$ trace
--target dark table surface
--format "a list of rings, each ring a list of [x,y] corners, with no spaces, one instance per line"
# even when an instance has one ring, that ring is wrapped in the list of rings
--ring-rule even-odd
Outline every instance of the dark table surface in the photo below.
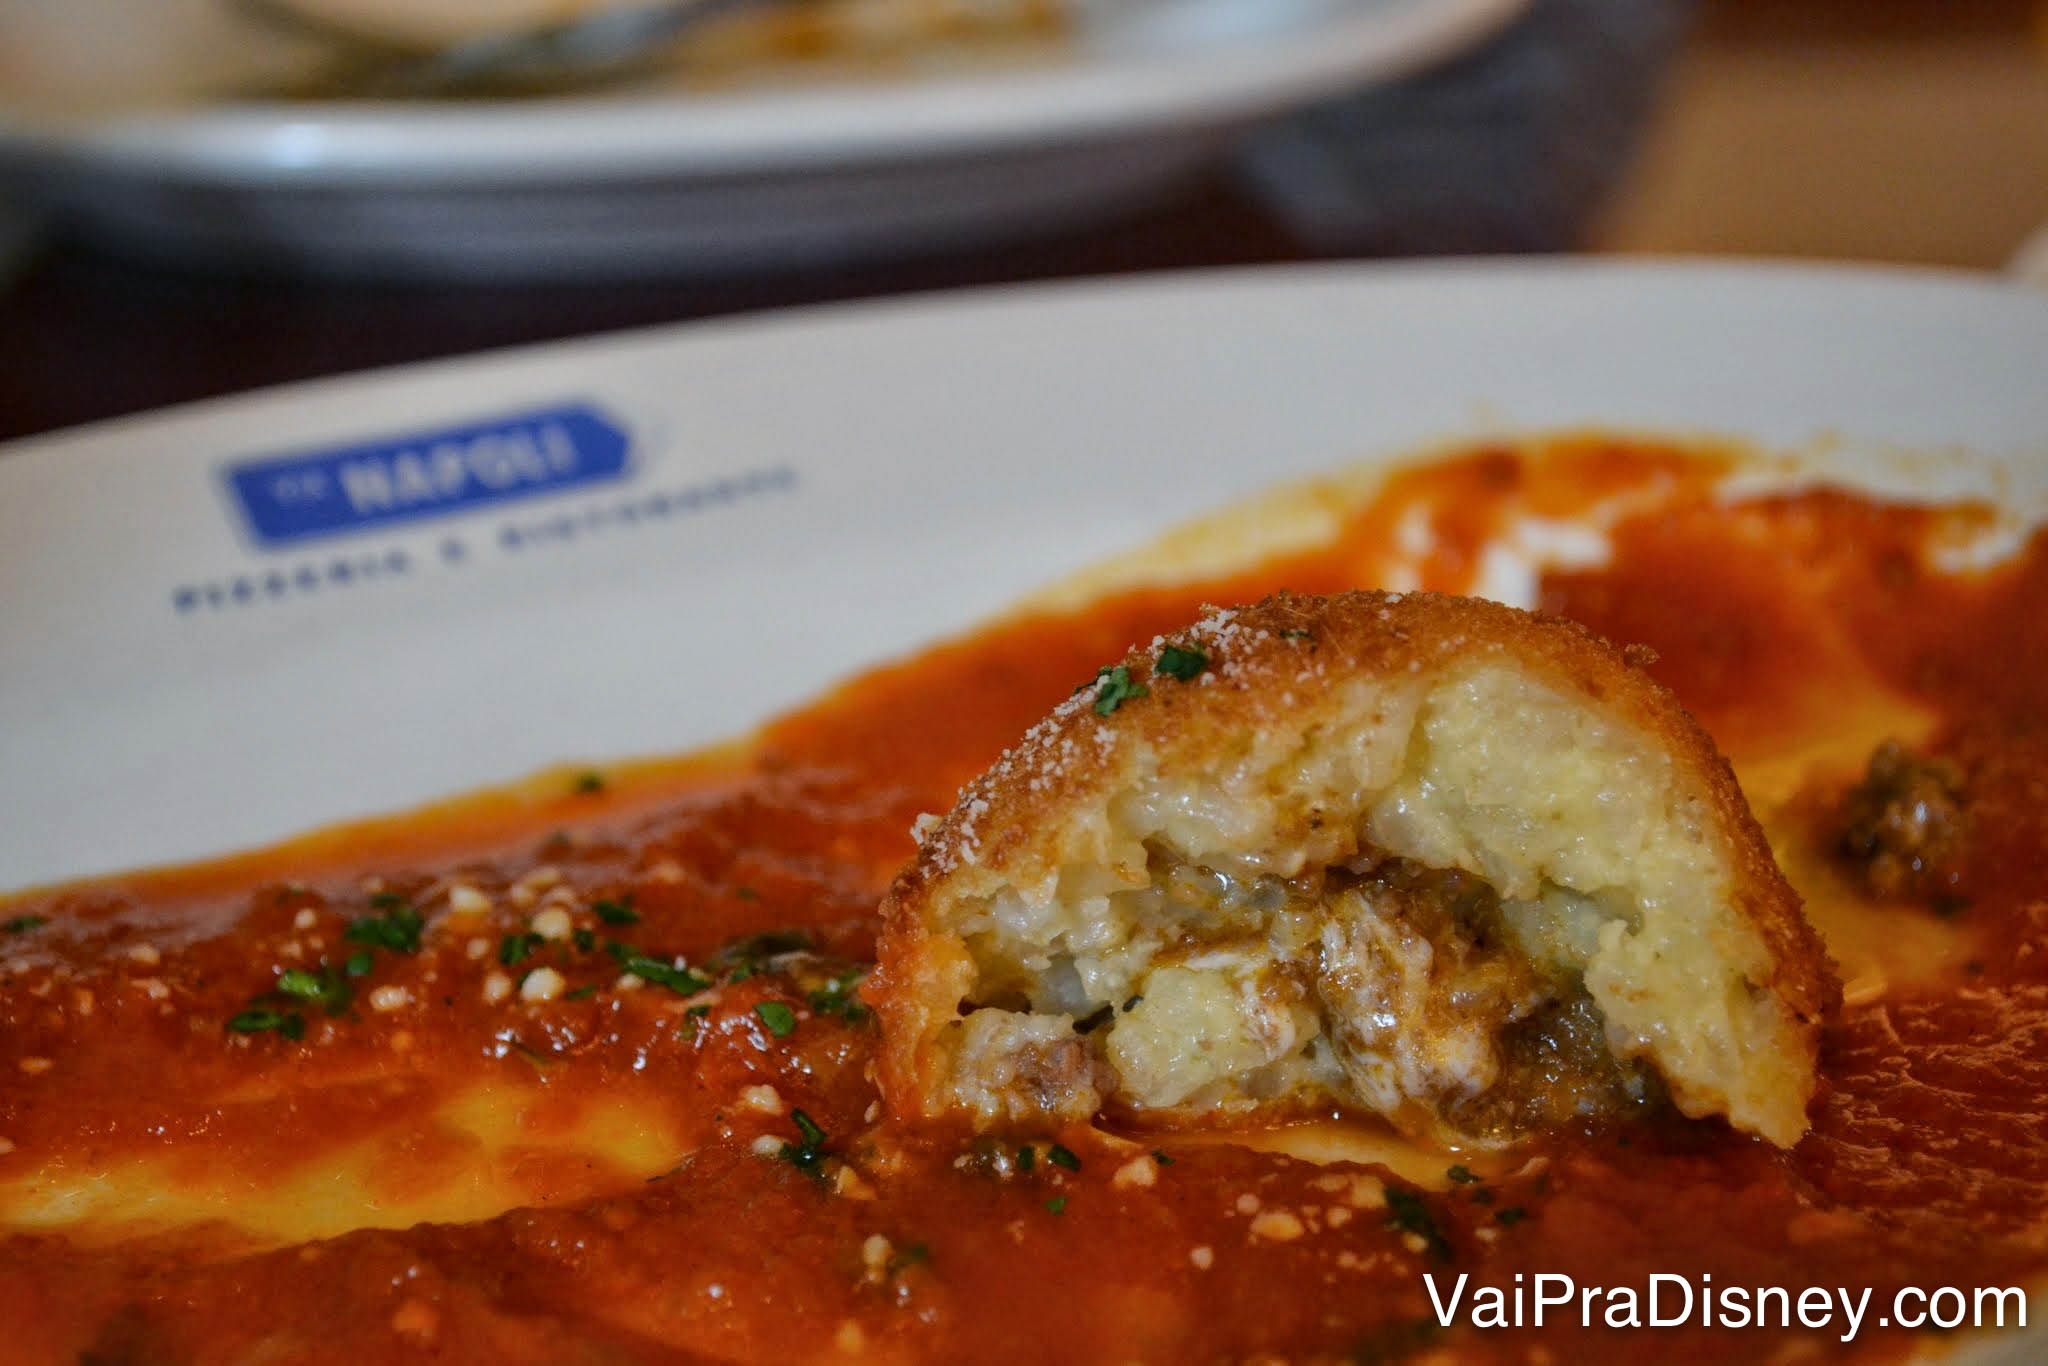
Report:
[[[1132,216],[1034,240],[907,259],[743,275],[492,287],[244,277],[132,260],[63,237],[44,246],[0,296],[0,441],[195,399],[297,380],[523,343],[762,309],[999,283],[1305,259],[1317,256],[1244,190],[1219,175]]]

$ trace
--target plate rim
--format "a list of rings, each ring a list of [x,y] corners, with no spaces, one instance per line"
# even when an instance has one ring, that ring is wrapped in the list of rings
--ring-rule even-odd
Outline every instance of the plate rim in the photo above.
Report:
[[[727,335],[846,326],[940,313],[1049,308],[1112,297],[1166,297],[1229,290],[1306,289],[1323,282],[1354,288],[1376,281],[1439,278],[1446,281],[1500,280],[1512,285],[1540,278],[1591,276],[1659,282],[1688,278],[1752,283],[1768,279],[1835,288],[1918,288],[1971,293],[2048,313],[2048,291],[2001,272],[1940,263],[1839,260],[1783,256],[1674,253],[1650,255],[1487,255],[1250,263],[928,288],[863,297],[742,310],[495,346],[272,383],[116,415],[0,441],[0,460],[89,436],[114,435],[118,429],[170,419],[199,420],[246,405],[267,404],[408,377],[429,379],[508,364],[545,364],[554,356],[606,348],[630,349],[686,339],[704,341]]]

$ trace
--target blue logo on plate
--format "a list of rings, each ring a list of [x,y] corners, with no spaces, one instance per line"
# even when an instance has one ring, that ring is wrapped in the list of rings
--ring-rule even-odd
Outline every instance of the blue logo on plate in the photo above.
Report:
[[[627,472],[629,441],[625,431],[588,404],[570,404],[472,424],[357,444],[239,462],[227,466],[226,477],[258,541],[276,546],[467,510],[483,505],[620,479]]]

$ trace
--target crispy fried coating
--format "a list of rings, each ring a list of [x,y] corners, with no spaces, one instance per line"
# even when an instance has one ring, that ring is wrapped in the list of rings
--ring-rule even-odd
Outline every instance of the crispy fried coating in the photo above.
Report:
[[[1840,997],[1831,969],[1720,754],[1678,702],[1614,648],[1574,625],[1481,601],[1426,594],[1348,593],[1327,598],[1284,595],[1208,615],[1106,667],[967,788],[945,818],[920,823],[920,853],[887,895],[879,969],[867,990],[884,1028],[881,1085],[896,1112],[992,1127],[1070,1123],[1108,1111],[1127,1121],[1186,1124],[1337,1105],[1380,1113],[1408,1132],[1445,1142],[1492,1142],[1669,1098],[1688,1116],[1716,1115],[1782,1146],[1804,1133],[1821,1021]]]

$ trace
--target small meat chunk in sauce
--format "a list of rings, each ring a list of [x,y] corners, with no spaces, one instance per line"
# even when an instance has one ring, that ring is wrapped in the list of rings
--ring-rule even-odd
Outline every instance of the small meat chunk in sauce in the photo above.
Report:
[[[1872,753],[1863,780],[1849,790],[1842,804],[1835,850],[1852,868],[1868,894],[1879,899],[1923,901],[1944,912],[1960,909],[1964,904],[1961,870],[1970,827],[1963,773],[1955,763],[1944,758],[1916,756],[1895,740],[1887,740]]]

